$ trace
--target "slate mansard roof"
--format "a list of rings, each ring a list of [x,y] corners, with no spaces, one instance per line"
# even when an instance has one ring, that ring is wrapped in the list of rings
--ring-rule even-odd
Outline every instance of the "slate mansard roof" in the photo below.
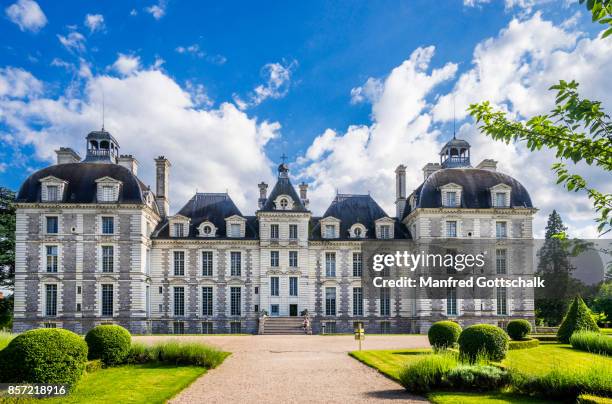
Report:
[[[196,193],[181,209],[177,214],[184,216],[190,219],[189,231],[187,237],[192,238],[198,237],[198,232],[197,228],[202,222],[209,221],[217,228],[217,236],[213,239],[226,238],[226,218],[236,215],[243,217],[247,220],[245,238],[248,239],[255,239],[258,235],[258,230],[256,217],[252,216],[243,216],[231,198],[228,193]],[[159,238],[170,238],[169,231],[168,221],[164,220],[159,226],[153,235]]]
[[[365,226],[367,230],[365,239],[370,239],[375,238],[375,221],[382,218],[389,217],[395,221],[394,238],[398,239],[410,238],[408,231],[398,220],[386,214],[386,213],[370,195],[354,195],[338,194],[334,199],[322,217],[313,217],[311,220],[310,239],[321,240],[321,236],[320,219],[328,217],[333,217],[340,220],[340,239],[349,239],[349,230],[354,224],[359,223]]]
[[[117,202],[127,204],[145,204],[144,192],[148,190],[147,186],[138,179],[128,168],[115,164],[104,164],[80,162],[78,163],[58,164],[40,170],[30,175],[22,185],[17,196],[17,202],[30,203],[41,202],[41,179],[50,176],[56,177],[67,182],[63,203],[96,203],[96,191],[97,187],[96,180],[105,177],[110,177],[121,182],[120,193]]]
[[[533,208],[532,202],[528,192],[520,182],[508,175],[499,172],[474,168],[449,168],[439,170],[431,174],[414,192],[416,200],[416,208],[435,208],[442,207],[442,200],[440,187],[452,183],[462,186],[460,208],[484,209],[493,207],[490,188],[500,184],[508,185],[511,189],[511,196],[510,207]],[[404,217],[411,212],[408,203]]]

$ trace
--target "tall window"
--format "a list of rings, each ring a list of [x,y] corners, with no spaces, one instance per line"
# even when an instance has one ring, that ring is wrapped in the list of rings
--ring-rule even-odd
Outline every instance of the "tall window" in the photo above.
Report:
[[[457,202],[456,199],[457,195],[456,192],[447,192],[446,195],[447,199],[446,202],[446,206],[449,207],[455,207],[457,206]]]
[[[230,315],[234,316],[238,316],[241,315],[241,288],[239,287],[231,287],[230,290]]]
[[[390,239],[391,229],[392,228],[388,225],[381,225],[380,228],[380,238],[383,239]]]
[[[183,251],[174,251],[173,253],[174,271],[174,275],[177,276],[184,276],[185,274],[185,252]]]
[[[507,315],[507,291],[505,287],[498,287],[497,290],[497,315]]]
[[[230,255],[230,275],[233,276],[241,276],[241,252],[231,252]]]
[[[213,334],[213,323],[211,322],[202,322],[202,333],[205,334]]]
[[[298,277],[289,277],[289,295],[292,296],[298,296]]]
[[[447,289],[446,304],[446,311],[447,315],[457,315],[457,301],[456,288],[452,287],[448,287]]]
[[[113,291],[114,286],[111,284],[102,284],[102,294],[101,298],[102,302],[102,308],[101,312],[102,316],[112,316],[114,311],[114,289]]]
[[[289,266],[293,268],[299,267],[298,266],[298,251],[289,251]]]
[[[335,252],[326,252],[325,255],[326,277],[335,277],[336,275],[336,256]]]
[[[354,252],[353,255],[353,275],[354,277],[358,277],[362,276],[363,272],[363,258],[362,253],[358,252]]]
[[[174,236],[177,237],[184,237],[184,224],[182,223],[175,223],[173,224],[174,232]]]
[[[270,254],[270,266],[273,267],[278,267],[279,265],[279,251],[271,251]]]
[[[273,239],[278,239],[279,237],[279,225],[277,224],[271,224],[270,227],[270,238]]]
[[[58,232],[58,217],[56,216],[47,216],[46,219],[46,233],[49,234],[57,234]]]
[[[507,236],[507,223],[505,222],[496,222],[496,237],[499,238],[506,238]]]
[[[102,246],[102,272],[108,272],[106,273],[114,272],[114,246]]]
[[[455,221],[448,221],[446,222],[447,226],[447,237],[457,237],[457,222]]]
[[[496,273],[499,274],[506,274],[507,272],[507,250],[505,249],[496,249]]]
[[[279,296],[279,278],[277,277],[271,277],[270,280],[270,292],[271,296]]]
[[[58,272],[58,246],[46,246],[46,268],[47,272]]]
[[[113,234],[114,232],[114,217],[108,217],[104,216],[101,220],[102,220],[102,233],[105,234]]]
[[[213,316],[213,288],[210,286],[203,286],[202,289],[202,316]]]
[[[295,224],[290,224],[289,227],[289,238],[293,240],[297,239],[298,237],[298,226]]]
[[[176,334],[184,334],[185,332],[185,323],[181,321],[175,321],[177,322],[173,322],[173,333]]]
[[[239,224],[231,224],[230,227],[230,236],[236,238],[242,237],[241,236],[241,225]]]
[[[58,201],[59,199],[59,187],[56,185],[48,185],[47,188],[47,200],[50,201]]]
[[[389,288],[381,288],[380,291],[380,315],[383,316],[389,316],[390,314],[390,292]]]
[[[325,228],[325,237],[328,238],[334,238],[336,237],[335,226],[333,225],[326,225]]]
[[[173,293],[174,305],[174,316],[185,316],[185,292],[184,287],[173,287],[174,295]]]
[[[46,289],[45,304],[45,316],[57,316],[57,285],[53,284],[49,284],[44,288]]]
[[[506,194],[502,192],[497,192],[495,195],[495,206],[498,207],[505,207],[507,206],[506,201]]]
[[[336,314],[336,288],[334,287],[326,287],[325,290],[325,312],[327,316],[337,315]]]
[[[362,316],[363,314],[363,289],[360,287],[357,287],[353,288],[353,315],[358,316]]]
[[[202,276],[213,276],[213,252],[211,251],[203,251],[202,254]]]
[[[107,202],[112,202],[114,199],[114,191],[113,186],[102,186],[102,201]]]

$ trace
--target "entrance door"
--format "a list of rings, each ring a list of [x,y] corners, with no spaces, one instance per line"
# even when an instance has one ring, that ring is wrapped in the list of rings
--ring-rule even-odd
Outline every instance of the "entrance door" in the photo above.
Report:
[[[298,314],[298,305],[296,304],[290,304],[289,307],[289,315],[292,316],[297,316]]]

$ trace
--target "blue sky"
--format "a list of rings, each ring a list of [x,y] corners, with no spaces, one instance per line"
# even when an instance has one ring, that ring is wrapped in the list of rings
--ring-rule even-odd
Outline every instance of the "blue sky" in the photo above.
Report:
[[[409,189],[419,185],[423,163],[436,159],[435,151],[452,135],[452,109],[447,99],[453,93],[459,110],[471,103],[491,98],[520,116],[547,111],[551,98],[542,90],[567,73],[595,80],[607,71],[589,71],[591,48],[605,46],[596,42],[598,30],[581,6],[570,1],[522,0],[449,0],[432,7],[432,1],[336,2],[192,2],[180,1],[65,2],[14,0],[0,2],[0,184],[16,189],[30,172],[53,162],[53,149],[65,144],[83,154],[85,133],[101,126],[99,92],[104,90],[107,109],[107,127],[121,143],[123,152],[136,154],[144,181],[152,184],[152,156],[166,153],[173,163],[173,210],[178,210],[195,189],[211,192],[229,190],[246,214],[254,210],[258,178],[271,182],[281,153],[288,154],[295,180],[309,181],[314,207],[323,210],[337,188],[341,192],[371,192],[389,213],[393,213],[393,167],[401,162],[409,166]],[[551,155],[535,159],[518,146],[492,145],[479,137],[470,120],[458,113],[459,132],[473,141],[476,158],[496,157],[501,167],[530,187],[557,192],[548,169]],[[567,197],[567,208],[558,207],[579,235],[594,235],[588,201],[580,196]],[[516,58],[501,69],[505,82],[497,82],[495,60],[500,57]],[[556,203],[544,196],[534,200],[546,215]],[[597,63],[611,65],[607,43]],[[610,94],[609,89],[592,87],[586,94]],[[539,172],[539,176],[521,172],[526,164]],[[384,139],[397,146],[385,155]],[[583,58],[585,66],[567,61]]]

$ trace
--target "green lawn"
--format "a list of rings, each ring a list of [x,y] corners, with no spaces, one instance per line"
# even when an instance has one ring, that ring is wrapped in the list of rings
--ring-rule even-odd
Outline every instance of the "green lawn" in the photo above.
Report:
[[[206,368],[193,366],[170,366],[153,364],[145,365],[131,365],[102,369],[93,373],[85,374],[76,387],[67,397],[48,399],[44,401],[70,403],[163,403],[178,393],[206,372]]]
[[[542,343],[539,347],[527,349],[508,351],[507,358],[503,361],[502,365],[515,368],[527,374],[544,374],[556,367],[570,367],[574,369],[585,369],[595,364],[603,364],[609,368],[612,375],[612,358],[572,349],[570,345],[566,345],[555,343]],[[417,360],[424,354],[432,351],[428,349],[410,349],[406,350],[388,350],[354,351],[349,354],[369,366],[373,367],[392,379],[398,380],[400,370],[408,364]],[[532,398],[527,398],[501,392],[483,393],[468,393],[439,392],[428,395],[428,398],[435,403],[445,404],[450,403],[472,403],[476,404],[513,403],[546,403]]]

